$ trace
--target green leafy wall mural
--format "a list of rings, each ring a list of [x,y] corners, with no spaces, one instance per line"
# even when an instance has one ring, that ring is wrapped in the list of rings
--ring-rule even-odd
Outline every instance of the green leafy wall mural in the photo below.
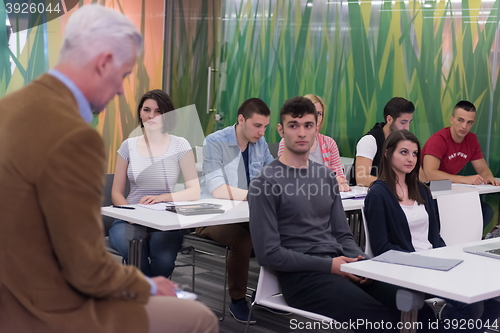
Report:
[[[463,98],[472,101],[478,108],[478,118],[473,129],[478,135],[494,173],[500,175],[499,139],[498,135],[499,113],[497,78],[498,74],[498,50],[498,1],[315,1],[223,0],[221,51],[218,60],[220,71],[220,82],[217,92],[217,109],[224,113],[223,123],[219,127],[227,126],[235,122],[237,108],[246,98],[259,97],[269,104],[273,114],[266,137],[269,142],[277,142],[279,137],[276,131],[279,109],[285,100],[294,96],[314,93],[324,97],[328,110],[323,132],[337,140],[342,156],[353,156],[356,142],[377,121],[382,121],[383,106],[393,96],[402,96],[414,102],[416,111],[411,130],[424,142],[436,131],[449,124],[449,117],[454,104]]]

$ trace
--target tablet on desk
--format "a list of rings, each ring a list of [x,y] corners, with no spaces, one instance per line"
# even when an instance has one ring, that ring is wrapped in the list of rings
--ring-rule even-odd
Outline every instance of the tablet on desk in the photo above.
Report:
[[[197,204],[175,205],[167,206],[166,209],[167,211],[183,215],[192,215],[213,214],[218,214],[226,212],[222,208],[221,210],[221,205],[208,203],[201,203]]]
[[[430,190],[433,191],[451,190],[452,188],[452,184],[451,180],[447,179],[444,179],[440,180],[436,180],[430,181]]]

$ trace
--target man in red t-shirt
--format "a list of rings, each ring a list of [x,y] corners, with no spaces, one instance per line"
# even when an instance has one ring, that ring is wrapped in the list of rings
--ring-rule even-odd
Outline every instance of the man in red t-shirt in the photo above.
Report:
[[[422,149],[423,163],[423,170],[428,181],[429,180],[450,179],[453,183],[458,183],[478,185],[479,184],[492,184],[496,186],[500,186],[500,182],[495,179],[483,156],[479,142],[475,134],[470,132],[475,120],[476,114],[476,109],[474,105],[467,101],[460,101],[454,108],[450,118],[451,126],[442,129],[430,137]],[[477,174],[469,176],[461,176],[457,174],[470,160]],[[483,218],[486,226],[491,218],[486,218],[484,203],[482,201],[483,211]],[[492,207],[488,207],[490,211]]]

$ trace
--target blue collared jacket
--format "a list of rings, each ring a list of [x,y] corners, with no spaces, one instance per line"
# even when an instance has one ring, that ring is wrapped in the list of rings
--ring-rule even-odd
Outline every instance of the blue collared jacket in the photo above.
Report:
[[[241,151],[237,143],[235,126],[230,126],[209,135],[205,138],[203,150],[203,175],[201,178],[201,195],[206,198],[211,196],[212,191],[224,184],[247,190],[248,187],[243,159]],[[258,174],[263,167],[274,160],[270,152],[265,138],[261,137],[256,143],[248,143],[248,149],[249,176],[251,181]]]

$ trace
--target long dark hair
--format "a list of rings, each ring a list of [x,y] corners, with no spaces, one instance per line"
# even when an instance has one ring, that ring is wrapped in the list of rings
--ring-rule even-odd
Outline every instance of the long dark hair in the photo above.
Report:
[[[144,127],[140,115],[141,110],[145,101],[151,99],[156,101],[163,119],[163,124],[162,133],[167,133],[174,129],[177,123],[177,118],[175,112],[170,113],[167,117],[165,114],[171,111],[175,110],[173,103],[169,95],[165,91],[157,89],[150,91],[146,92],[142,97],[138,105],[137,111],[138,121],[141,127]]]
[[[413,170],[405,175],[405,182],[408,188],[408,196],[409,198],[418,202],[418,204],[424,204],[425,201],[420,194],[418,187],[419,181],[419,174],[421,162],[421,156],[420,154],[421,150],[419,142],[416,136],[407,130],[399,130],[391,133],[385,141],[382,152],[380,167],[380,171],[378,179],[385,181],[398,200],[402,202],[402,198],[398,197],[396,189],[396,175],[392,167],[391,163],[394,152],[399,142],[404,141],[410,141],[416,144],[418,149],[417,161]]]

